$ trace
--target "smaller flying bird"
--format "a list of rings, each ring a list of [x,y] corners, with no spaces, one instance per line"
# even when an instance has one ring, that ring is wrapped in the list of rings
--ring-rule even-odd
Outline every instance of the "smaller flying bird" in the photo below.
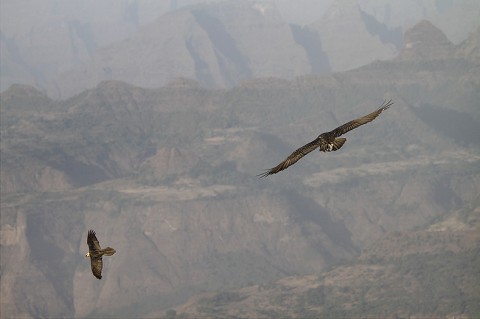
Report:
[[[340,138],[338,137],[362,125],[373,121],[380,113],[389,108],[393,104],[392,99],[388,101],[384,101],[380,107],[375,111],[369,114],[346,123],[331,131],[320,134],[316,139],[296,150],[282,162],[278,165],[258,175],[260,177],[266,177],[270,175],[275,174],[287,168],[295,163],[303,157],[317,148],[321,151],[326,152],[335,151],[341,148],[346,141],[346,138]]]
[[[103,264],[102,257],[103,255],[107,256],[111,256],[116,252],[114,248],[108,247],[104,249],[101,249],[99,242],[96,237],[95,231],[89,229],[87,239],[87,244],[89,248],[89,252],[84,257],[90,257],[91,265],[91,269],[93,274],[96,278],[100,279],[102,278],[101,271],[102,273]]]

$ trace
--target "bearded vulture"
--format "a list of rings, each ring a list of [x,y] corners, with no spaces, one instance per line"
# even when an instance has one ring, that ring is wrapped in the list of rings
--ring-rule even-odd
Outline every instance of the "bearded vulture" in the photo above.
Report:
[[[389,108],[393,104],[392,99],[388,101],[384,101],[380,107],[375,111],[369,114],[346,123],[335,129],[329,132],[320,134],[316,139],[296,150],[282,162],[278,165],[258,175],[260,177],[265,177],[279,172],[287,168],[295,163],[303,157],[317,148],[321,151],[326,152],[335,151],[341,148],[347,139],[338,137],[362,125],[373,121],[383,111]]]
[[[99,242],[96,237],[95,231],[89,229],[87,239],[87,243],[89,250],[85,256],[86,257],[90,257],[91,265],[91,269],[93,274],[96,278],[101,279],[102,277],[101,273],[103,266],[102,257],[103,255],[107,256],[111,256],[116,252],[114,248],[108,247],[104,249],[101,249]]]

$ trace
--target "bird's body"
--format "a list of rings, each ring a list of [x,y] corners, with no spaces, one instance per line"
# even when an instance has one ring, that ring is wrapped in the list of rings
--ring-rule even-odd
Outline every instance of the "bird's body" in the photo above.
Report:
[[[102,256],[111,256],[116,252],[114,248],[108,247],[102,250],[101,248],[95,234],[95,231],[89,229],[87,239],[87,243],[89,250],[85,256],[86,257],[90,257],[91,263],[91,267],[93,275],[99,279],[103,278],[101,274],[103,266]]]
[[[317,148],[321,151],[326,152],[335,151],[341,148],[346,141],[346,138],[340,138],[340,136],[362,125],[372,121],[383,111],[389,108],[393,103],[391,100],[389,101],[384,101],[380,107],[376,111],[359,118],[346,123],[331,131],[320,134],[316,139],[296,150],[282,162],[277,166],[267,170],[264,173],[257,175],[261,177],[265,177],[279,172],[294,164],[304,156]]]

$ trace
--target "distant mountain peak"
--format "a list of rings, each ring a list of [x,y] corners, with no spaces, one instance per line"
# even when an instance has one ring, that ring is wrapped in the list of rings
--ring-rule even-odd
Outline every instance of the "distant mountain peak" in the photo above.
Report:
[[[13,84],[6,90],[0,94],[1,99],[2,103],[2,109],[3,111],[13,106],[18,109],[19,108],[29,109],[30,111],[34,110],[38,110],[45,106],[52,104],[53,102],[47,95],[36,88],[32,86],[28,85],[20,84]],[[30,109],[33,104],[34,108]]]
[[[46,94],[45,94],[36,88],[30,85],[20,84],[12,84],[9,88],[2,93],[3,96],[22,95],[31,96],[42,97],[46,97]]]
[[[404,46],[400,54],[399,58],[403,60],[408,59],[406,60],[413,59],[413,60],[420,59],[422,60],[427,59],[441,59],[449,56],[452,54],[454,47],[453,43],[449,41],[445,34],[440,29],[436,27],[430,22],[426,20],[423,20],[414,26],[406,31],[404,35]]]

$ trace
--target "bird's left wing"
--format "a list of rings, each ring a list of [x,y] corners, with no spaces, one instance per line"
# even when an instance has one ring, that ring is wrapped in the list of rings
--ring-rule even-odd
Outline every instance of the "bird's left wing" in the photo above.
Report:
[[[275,174],[287,168],[295,163],[304,156],[319,147],[317,139],[309,143],[296,150],[290,155],[281,163],[275,167],[267,170],[265,172],[258,175],[257,176],[261,177],[265,177],[270,175]]]
[[[359,118],[346,123],[337,128],[330,132],[336,137],[338,137],[362,125],[370,122],[380,115],[380,113],[389,108],[393,104],[392,100],[388,100],[390,101],[384,101],[380,107],[375,111],[369,114]]]

